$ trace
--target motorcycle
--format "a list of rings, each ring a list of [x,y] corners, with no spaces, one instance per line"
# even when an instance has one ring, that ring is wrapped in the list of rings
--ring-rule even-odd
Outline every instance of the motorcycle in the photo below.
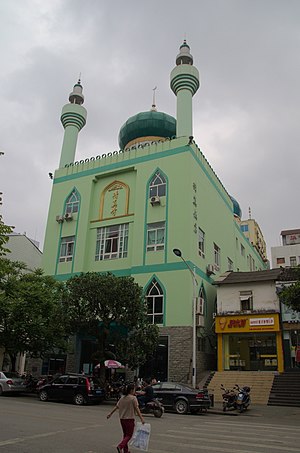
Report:
[[[236,409],[237,407],[237,396],[236,392],[232,389],[226,389],[221,383],[221,390],[223,391],[222,395],[223,401],[223,409],[224,413],[227,409]]]
[[[146,405],[141,407],[140,408],[141,413],[144,414],[151,414],[151,413],[157,418],[163,417],[162,416],[164,412],[164,408],[163,406],[157,398],[156,400],[156,398],[151,401],[146,403]]]
[[[250,387],[246,386],[242,387],[242,388],[237,385],[234,387],[237,389],[238,393],[236,401],[236,406],[240,413],[247,410],[249,406],[251,401],[250,394]]]

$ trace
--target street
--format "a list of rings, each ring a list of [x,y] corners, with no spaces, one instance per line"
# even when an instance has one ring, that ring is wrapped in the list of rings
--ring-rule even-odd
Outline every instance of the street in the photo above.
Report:
[[[217,406],[207,414],[183,416],[166,412],[160,420],[150,415],[144,418],[151,424],[151,435],[149,453],[183,453],[190,451],[205,453],[277,453],[299,452],[300,424],[300,408],[253,406],[247,413],[223,415]],[[69,404],[50,402],[42,403],[34,396],[0,397],[1,424],[0,435],[0,453],[105,453],[116,452],[116,445],[122,436],[117,413],[108,421],[105,417],[112,407],[112,402],[99,405],[79,407]]]

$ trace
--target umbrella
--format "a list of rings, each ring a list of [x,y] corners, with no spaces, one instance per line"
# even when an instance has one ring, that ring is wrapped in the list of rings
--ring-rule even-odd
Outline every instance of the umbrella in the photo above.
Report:
[[[111,360],[107,360],[104,362],[105,366],[105,367],[113,369],[122,368],[124,368],[124,366],[119,362],[115,360],[109,359]]]

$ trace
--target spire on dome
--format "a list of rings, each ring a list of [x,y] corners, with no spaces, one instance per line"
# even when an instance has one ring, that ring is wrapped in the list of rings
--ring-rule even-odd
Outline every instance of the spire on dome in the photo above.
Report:
[[[78,81],[74,86],[73,89],[74,90],[70,93],[69,98],[70,103],[82,105],[84,102],[84,97],[82,93],[83,92],[83,88],[81,84],[81,73],[80,73]]]
[[[151,111],[157,111],[156,103],[155,98],[155,92],[157,88],[157,87],[156,85],[153,89],[153,99],[152,104]]]
[[[193,58],[191,54],[190,53],[190,48],[186,41],[186,39],[184,39],[183,43],[180,47],[180,53],[177,55],[176,60],[176,64],[177,66],[183,64],[193,65]]]

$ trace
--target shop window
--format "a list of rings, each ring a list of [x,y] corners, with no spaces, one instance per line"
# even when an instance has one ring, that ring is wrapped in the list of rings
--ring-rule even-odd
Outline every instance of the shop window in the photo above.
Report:
[[[240,294],[240,303],[241,311],[245,311],[252,310],[253,308],[253,296],[252,291],[241,291]]]

